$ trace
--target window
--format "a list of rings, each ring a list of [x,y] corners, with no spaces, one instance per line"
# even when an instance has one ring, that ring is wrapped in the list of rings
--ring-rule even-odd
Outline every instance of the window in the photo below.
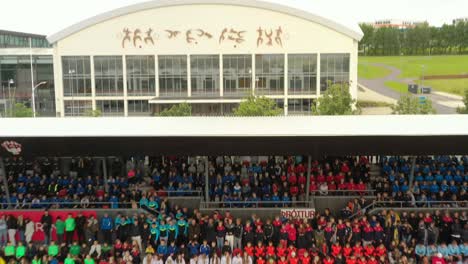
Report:
[[[148,101],[146,100],[129,100],[128,103],[128,116],[148,116],[151,114]]]
[[[92,101],[76,100],[65,100],[64,103],[65,112],[65,116],[83,116],[88,112],[92,110]]]
[[[95,80],[95,86],[96,96],[123,96],[123,79],[122,60],[122,56],[94,56]]]
[[[255,93],[261,95],[277,95],[284,94],[284,55],[279,54],[277,55],[256,55],[256,59],[255,63],[256,69],[256,78],[255,80],[256,84]]]
[[[63,83],[64,96],[79,97],[88,96],[92,96],[91,85],[91,78],[90,61],[90,57],[86,56],[69,56],[65,57],[62,57]]]
[[[249,94],[252,89],[252,55],[223,55],[223,72],[224,92],[224,96],[230,96],[243,97]]]
[[[160,97],[188,97],[187,78],[187,56],[182,55],[178,56],[158,56],[159,72],[159,81]]]
[[[190,57],[191,71],[191,90],[192,96],[220,96],[220,88],[219,81],[220,77],[219,60],[219,55],[195,55]]]
[[[321,54],[321,58],[320,61],[321,65],[320,88],[322,92],[327,90],[329,83],[334,84],[339,84],[343,87],[349,83],[350,59],[350,54]]]
[[[102,115],[105,116],[123,116],[124,114],[124,101],[118,100],[97,100],[96,103],[96,109],[101,111]]]
[[[313,99],[288,99],[288,115],[310,115],[311,113],[311,109],[315,102]]]
[[[288,55],[288,77],[289,81],[288,94],[316,94],[317,68],[317,55],[313,54],[296,54],[292,55]]]
[[[126,56],[127,80],[127,94],[130,96],[156,96],[155,83],[155,67],[154,56]]]

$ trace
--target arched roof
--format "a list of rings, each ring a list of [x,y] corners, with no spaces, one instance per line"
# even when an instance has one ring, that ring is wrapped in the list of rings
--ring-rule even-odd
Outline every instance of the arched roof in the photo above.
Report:
[[[52,44],[80,31],[99,23],[125,15],[150,9],[186,5],[208,5],[212,4],[217,5],[230,5],[264,9],[294,16],[319,24],[348,36],[358,41],[363,37],[362,31],[349,27],[307,11],[288,6],[265,1],[251,0],[156,0],[137,4],[120,8],[95,16],[66,28],[52,35],[48,36],[48,41]]]

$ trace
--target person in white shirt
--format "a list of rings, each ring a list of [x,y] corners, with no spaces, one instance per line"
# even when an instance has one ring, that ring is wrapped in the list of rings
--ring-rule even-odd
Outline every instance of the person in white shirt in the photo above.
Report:
[[[225,253],[221,258],[221,264],[232,264],[232,260],[231,256],[229,252],[225,252]]]
[[[200,254],[202,255],[198,256],[198,260],[197,264],[209,264],[209,259],[207,255],[205,254]]]
[[[185,264],[185,261],[182,254],[181,254],[177,255],[177,257],[175,263],[178,264]]]
[[[221,260],[220,259],[216,253],[217,252],[213,252],[209,262],[209,264],[220,264]]]
[[[26,241],[29,245],[30,241],[31,243],[32,237],[35,231],[35,227],[34,222],[29,219],[26,219],[25,234]]]
[[[172,259],[172,255],[169,255],[166,260],[165,263],[166,264],[175,264],[175,262],[173,258]]]
[[[244,254],[242,260],[242,264],[252,264],[253,262],[252,258],[249,256],[247,252],[244,252]]]
[[[96,240],[91,247],[90,252],[89,250],[89,255],[93,256],[93,253],[96,253],[97,254],[97,258],[100,258],[101,254],[101,246],[97,240]]]
[[[196,255],[194,255],[194,257],[193,255],[191,259],[190,257],[190,262],[188,263],[193,264],[198,264],[198,258],[200,258]]]
[[[242,264],[242,258],[240,253],[241,252],[236,250],[233,254],[234,254],[234,257],[232,259],[232,264]]]

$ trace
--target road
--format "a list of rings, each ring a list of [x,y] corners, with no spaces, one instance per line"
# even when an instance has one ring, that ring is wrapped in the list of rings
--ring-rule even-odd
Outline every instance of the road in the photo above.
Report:
[[[395,81],[409,84],[414,83],[414,79],[403,79],[399,78],[401,71],[397,68],[383,64],[372,64],[375,66],[382,67],[388,69],[391,73],[387,76],[382,78],[370,80],[368,79],[359,78],[358,83],[367,88],[380,94],[397,100],[400,98],[401,94],[385,86],[385,82],[390,81]],[[441,94],[436,94],[432,93],[434,94],[424,95],[432,100],[433,106],[436,110],[438,114],[456,114],[456,106],[460,101],[450,96],[445,96]]]

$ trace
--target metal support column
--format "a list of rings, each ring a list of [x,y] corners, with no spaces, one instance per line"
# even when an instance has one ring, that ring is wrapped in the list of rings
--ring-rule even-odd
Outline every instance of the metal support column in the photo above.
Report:
[[[210,202],[209,195],[209,160],[207,155],[205,158],[205,200],[206,202]]]
[[[306,202],[309,202],[310,200],[310,188],[311,170],[311,155],[308,155],[307,175],[306,188]]]
[[[412,159],[412,164],[410,173],[409,178],[409,183],[410,189],[413,185],[414,175],[416,163],[416,156],[413,156]]]
[[[11,201],[10,196],[9,189],[8,185],[6,172],[4,164],[3,159],[4,158],[0,157],[0,170],[1,178],[0,178],[3,182],[6,196],[6,200],[8,204],[8,207],[10,207]]]
[[[102,158],[103,175],[104,181],[104,185],[106,193],[110,192],[109,191],[108,179],[107,170],[107,161],[105,156],[104,158]]]

